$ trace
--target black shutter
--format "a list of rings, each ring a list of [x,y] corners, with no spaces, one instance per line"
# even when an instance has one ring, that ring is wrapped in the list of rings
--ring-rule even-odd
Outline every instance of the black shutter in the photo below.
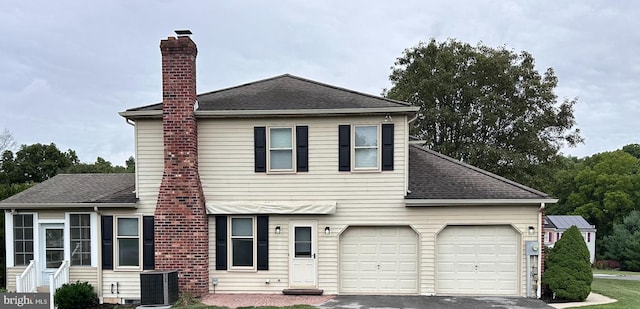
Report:
[[[269,270],[268,251],[268,237],[269,231],[268,216],[257,216],[257,270]]]
[[[143,270],[152,270],[155,268],[154,245],[154,216],[144,216],[143,219]]]
[[[102,269],[107,269],[109,270],[113,269],[113,216],[101,216],[101,224],[102,246]]]
[[[339,125],[339,171],[350,171],[351,167],[350,166],[350,125]]]
[[[382,124],[382,171],[389,170],[394,170],[394,124]]]
[[[296,126],[296,158],[297,162],[296,167],[297,172],[308,172],[308,126]]]
[[[216,270],[227,270],[227,216],[215,216],[216,223]]]
[[[255,168],[255,172],[266,172],[266,127],[254,127],[254,154]]]

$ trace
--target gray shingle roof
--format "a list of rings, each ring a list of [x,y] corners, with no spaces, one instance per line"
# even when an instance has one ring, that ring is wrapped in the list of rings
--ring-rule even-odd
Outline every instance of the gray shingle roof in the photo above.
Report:
[[[115,174],[59,174],[24,191],[10,197],[0,202],[0,207],[10,205],[24,204],[26,206],[34,204],[61,204],[106,203],[135,203],[137,199],[134,192],[135,188],[135,175],[132,173],[119,173]]]
[[[220,90],[201,94],[197,96],[199,106],[198,111],[227,111],[234,110],[239,111],[262,110],[296,110],[384,108],[411,107],[408,103],[362,93],[306,79],[288,74],[274,77]],[[150,111],[162,109],[162,103],[130,109],[126,111]]]
[[[587,222],[582,216],[576,215],[548,215],[544,217],[549,225],[544,227],[554,227],[558,229],[567,229],[574,225],[581,229],[593,229],[592,225]]]
[[[514,182],[494,174],[459,161],[431,150],[415,145],[409,145],[409,193],[406,199],[468,199],[472,200],[493,199],[552,199],[547,194]]]

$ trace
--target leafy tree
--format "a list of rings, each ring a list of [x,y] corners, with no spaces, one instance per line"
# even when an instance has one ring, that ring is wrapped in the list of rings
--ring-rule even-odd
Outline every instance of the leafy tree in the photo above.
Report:
[[[640,144],[628,144],[630,145],[625,145],[621,150],[630,154],[639,159],[640,159]]]
[[[0,134],[0,153],[2,153],[7,150],[12,150],[16,145],[16,143],[12,135],[9,130],[5,128],[3,132],[1,133]]]
[[[573,109],[576,99],[559,102],[554,91],[558,81],[553,70],[549,67],[542,75],[535,69],[533,56],[524,51],[517,54],[502,47],[492,48],[480,44],[474,46],[451,39],[438,44],[433,38],[429,43],[422,42],[412,48],[406,49],[396,61],[390,76],[392,87],[384,92],[386,97],[409,102],[421,108],[411,133],[424,140],[429,148],[516,181],[539,188],[551,174],[552,168],[559,158],[559,149],[564,145],[573,146],[583,141],[578,129],[574,129],[575,124]]]
[[[92,164],[83,163],[75,164],[64,170],[65,173],[75,174],[82,173],[122,173],[135,172],[135,164],[131,165],[130,160],[134,160],[132,156],[126,161],[127,167],[119,166],[113,166],[111,162],[106,160],[101,157],[97,157],[96,162]]]
[[[9,151],[5,151],[0,169],[4,174],[0,179],[5,183],[18,183],[41,182],[54,176],[65,169],[75,164],[79,163],[76,153],[71,150],[62,153],[53,143],[46,145],[37,143],[30,145],[22,145],[15,155]]]
[[[585,300],[591,291],[591,285],[593,278],[593,274],[591,269],[589,252],[585,242],[580,232],[576,226],[572,226],[563,233],[562,238],[556,242],[553,249],[546,256],[545,265],[546,269],[542,277],[542,283],[545,290],[549,291],[558,299],[570,301],[581,301]]]
[[[546,189],[560,200],[557,204],[549,206],[547,214],[568,214],[581,215],[598,229],[597,253],[602,256],[607,251],[601,240],[606,236],[611,234],[614,224],[622,222],[624,217],[634,210],[640,210],[640,160],[625,151],[618,150],[610,152],[601,153],[575,161],[564,169],[557,172]]]
[[[626,216],[621,224],[614,224],[612,235],[604,237],[604,246],[606,250],[605,258],[620,261],[622,270],[640,271],[640,211],[635,210]]]

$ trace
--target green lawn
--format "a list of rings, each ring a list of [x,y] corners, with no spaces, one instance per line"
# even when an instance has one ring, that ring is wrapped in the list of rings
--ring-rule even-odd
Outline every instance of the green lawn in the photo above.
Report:
[[[595,274],[601,274],[620,275],[636,275],[640,276],[640,272],[623,271],[613,270],[602,270],[594,269],[593,272]]]
[[[589,306],[580,308],[599,309],[609,309],[632,308],[640,308],[640,281],[632,281],[613,279],[608,279],[594,278],[592,285],[592,291],[618,300],[617,302],[609,304]]]

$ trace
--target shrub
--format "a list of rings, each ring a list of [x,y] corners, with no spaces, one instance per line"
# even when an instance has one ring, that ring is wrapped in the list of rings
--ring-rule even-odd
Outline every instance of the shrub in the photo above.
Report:
[[[580,232],[577,227],[573,226],[563,233],[563,237],[556,243],[553,249],[547,256],[545,263],[546,269],[542,277],[542,283],[545,291],[550,291],[556,299],[568,301],[584,301],[591,292],[591,283],[593,279],[593,275],[590,262],[590,254]]]
[[[620,268],[620,262],[613,260],[597,260],[594,265],[595,270],[596,269],[603,270],[615,270]]]
[[[614,224],[611,235],[604,237],[603,241],[606,252],[604,257],[610,259],[616,260],[620,262],[619,268],[622,270],[636,271],[640,271],[640,211],[634,210],[626,216],[621,224]]]
[[[87,282],[78,282],[74,283],[68,283],[57,289],[54,295],[54,302],[58,309],[82,309],[93,308],[97,306],[99,302],[97,295],[95,292],[93,287]]]

